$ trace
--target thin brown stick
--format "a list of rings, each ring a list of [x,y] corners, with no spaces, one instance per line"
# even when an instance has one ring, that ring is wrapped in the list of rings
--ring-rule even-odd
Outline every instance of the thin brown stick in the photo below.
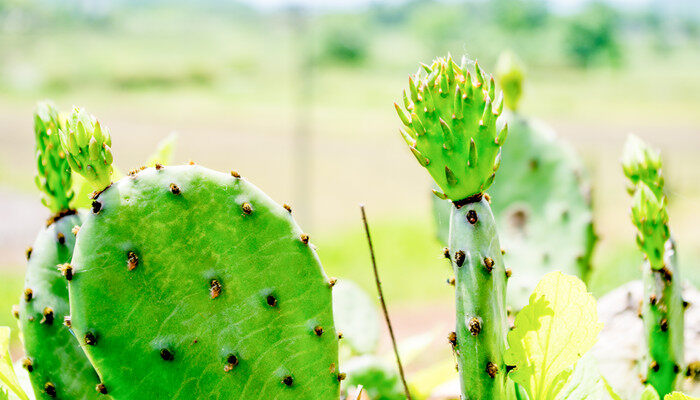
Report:
[[[375,281],[384,317],[387,325],[395,355],[400,377],[404,388],[407,400],[412,400],[400,358],[395,337],[385,301],[378,272],[374,251],[364,205],[360,205],[360,208],[366,236],[369,248]]]

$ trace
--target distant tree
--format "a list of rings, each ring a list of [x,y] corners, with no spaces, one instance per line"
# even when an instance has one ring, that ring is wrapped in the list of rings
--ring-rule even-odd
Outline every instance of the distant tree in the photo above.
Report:
[[[526,30],[541,27],[547,22],[549,15],[549,10],[545,0],[491,0],[492,8],[491,12],[497,24],[504,30]]]
[[[322,61],[328,61],[343,64],[359,64],[366,60],[368,53],[369,44],[362,30],[348,26],[333,26],[324,33],[322,42],[321,57]]]
[[[618,38],[619,16],[613,8],[603,3],[590,3],[583,11],[573,17],[567,26],[564,36],[566,53],[577,66],[586,67],[595,63],[604,62],[615,64],[621,60],[621,53]]]

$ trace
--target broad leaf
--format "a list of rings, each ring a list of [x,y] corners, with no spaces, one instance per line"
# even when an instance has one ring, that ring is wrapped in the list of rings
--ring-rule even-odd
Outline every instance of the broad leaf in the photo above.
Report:
[[[9,351],[10,335],[10,328],[6,327],[0,327],[0,399],[7,399],[9,394],[6,390],[3,398],[2,391],[4,387],[23,400],[29,399],[22,389],[16,376],[15,373]]]
[[[598,320],[595,298],[588,293],[584,283],[576,277],[565,275],[557,271],[545,275],[539,283],[530,297],[529,302],[518,314],[515,320],[515,328],[508,333],[509,348],[506,353],[506,364],[516,367],[508,376],[526,391],[530,400],[553,400],[563,388],[572,372],[573,367],[577,360],[593,346],[602,327]]]
[[[620,396],[616,394],[608,383],[601,374],[593,357],[588,354],[578,361],[574,370],[566,386],[559,397],[560,400],[621,400]]]
[[[674,392],[670,394],[667,394],[664,399],[665,400],[700,400],[700,399],[696,397],[692,397],[682,393],[678,392]]]

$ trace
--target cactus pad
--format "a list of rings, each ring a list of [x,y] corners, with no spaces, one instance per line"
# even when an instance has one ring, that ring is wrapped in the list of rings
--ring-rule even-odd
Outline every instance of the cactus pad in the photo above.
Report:
[[[30,252],[25,281],[25,291],[22,297],[18,314],[26,355],[22,363],[27,370],[37,399],[98,399],[98,394],[95,389],[99,382],[97,375],[80,347],[78,342],[64,323],[64,317],[69,315],[68,292],[67,284],[59,268],[70,261],[75,240],[72,230],[76,225],[80,225],[80,217],[73,212],[69,212],[42,230],[38,236]]]
[[[339,390],[338,343],[332,316],[331,287],[308,240],[287,211],[237,174],[228,175],[194,165],[148,168],[117,181],[96,197],[92,215],[87,218],[78,235],[72,265],[75,273],[69,285],[73,328],[102,379],[109,394],[118,399],[155,398],[182,399],[338,399]]]
[[[401,134],[420,164],[426,168],[444,193],[435,192],[440,197],[458,201],[480,194],[491,185],[500,161],[500,149],[507,135],[507,126],[497,132],[496,121],[503,107],[502,95],[495,101],[495,86],[493,78],[487,78],[476,63],[473,77],[467,69],[466,60],[459,66],[449,57],[436,59],[431,66],[423,65],[425,76],[420,71],[409,78],[409,90],[404,92],[403,107],[394,104],[405,129],[401,129]]]

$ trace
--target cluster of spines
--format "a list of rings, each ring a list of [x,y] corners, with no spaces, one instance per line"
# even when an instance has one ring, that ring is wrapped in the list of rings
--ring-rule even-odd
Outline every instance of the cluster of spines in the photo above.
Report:
[[[59,132],[62,124],[57,108],[51,102],[45,101],[37,104],[34,116],[34,127],[36,146],[36,155],[37,173],[35,180],[37,187],[43,192],[42,203],[54,213],[58,213],[70,209],[70,203],[73,198],[71,170],[66,156],[61,147]]]
[[[113,159],[111,148],[111,139],[109,130],[102,126],[96,118],[79,107],[75,107],[72,113],[60,131],[61,145],[66,154],[68,163],[73,170],[84,177],[98,190],[105,188],[110,184],[110,179],[113,169],[112,165]]]
[[[419,163],[428,170],[444,193],[435,192],[440,197],[458,201],[483,192],[491,185],[500,163],[500,148],[507,137],[507,125],[497,132],[496,120],[503,110],[503,97],[500,92],[497,101],[494,78],[486,76],[477,63],[474,64],[474,76],[468,71],[466,57],[459,66],[450,56],[436,59],[431,66],[421,65],[426,74],[422,76],[420,68],[415,75],[409,77],[409,88],[403,95],[403,108],[395,103],[395,108],[405,128],[400,129],[401,134]]]

